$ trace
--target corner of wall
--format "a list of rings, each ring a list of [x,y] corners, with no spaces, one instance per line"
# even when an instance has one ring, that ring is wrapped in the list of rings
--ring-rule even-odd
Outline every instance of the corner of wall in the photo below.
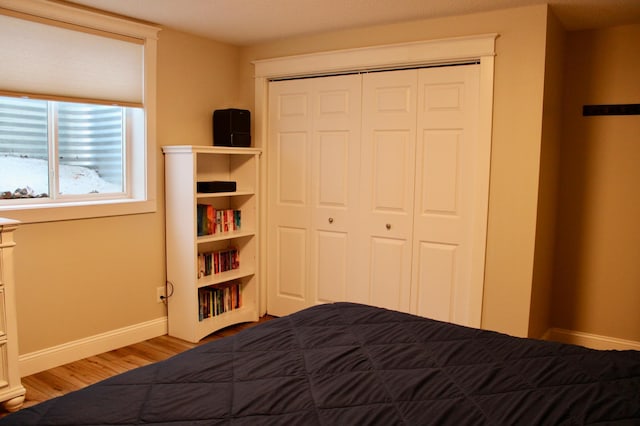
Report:
[[[544,87],[538,194],[533,274],[528,336],[539,337],[551,326],[552,291],[555,263],[556,228],[559,164],[559,148],[562,136],[562,122],[564,57],[565,32],[550,8],[547,6],[547,20],[545,54]]]

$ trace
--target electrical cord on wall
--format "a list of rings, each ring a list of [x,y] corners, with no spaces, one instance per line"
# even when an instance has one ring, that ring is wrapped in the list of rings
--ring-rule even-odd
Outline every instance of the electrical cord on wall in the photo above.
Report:
[[[166,296],[164,296],[164,295],[160,297],[162,301],[165,305],[168,303],[168,299],[173,295],[174,291],[174,286],[172,282],[168,281],[166,281],[166,287],[165,292]]]

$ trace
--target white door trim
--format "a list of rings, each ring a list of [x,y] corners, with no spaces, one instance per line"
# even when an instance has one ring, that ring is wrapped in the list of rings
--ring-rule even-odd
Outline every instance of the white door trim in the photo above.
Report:
[[[474,256],[473,263],[470,326],[481,326],[489,188],[490,156],[492,125],[494,70],[495,41],[499,34],[482,35],[340,50],[253,61],[255,98],[254,112],[255,146],[264,148],[267,138],[268,82],[273,79],[354,72],[370,70],[452,63],[476,60],[480,62],[480,86],[478,136],[479,155],[475,172],[478,197],[475,202],[478,215],[474,227],[475,231],[473,244]],[[266,240],[262,238],[260,262],[260,314],[266,313]],[[268,196],[266,167],[261,167],[262,211],[267,212],[261,219],[260,229],[267,229],[268,212],[265,203]],[[263,158],[264,164],[268,164],[267,158]]]
[[[309,54],[253,61],[255,68],[255,77],[272,79],[320,74],[328,74],[386,68],[416,66],[431,64],[457,62],[481,59],[482,57],[495,55],[495,41],[497,34],[483,35],[424,41],[313,53]]]

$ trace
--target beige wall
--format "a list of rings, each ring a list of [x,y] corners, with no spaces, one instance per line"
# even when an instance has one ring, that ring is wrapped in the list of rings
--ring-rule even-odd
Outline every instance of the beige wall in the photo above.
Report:
[[[553,296],[552,322],[555,327],[636,341],[640,341],[640,200],[640,116],[616,116],[582,117],[582,106],[586,104],[640,103],[640,81],[637,76],[640,65],[640,24],[593,31],[570,33],[568,37],[565,79],[564,139],[561,155],[561,181],[558,221],[557,257]]]
[[[19,346],[20,355],[163,316],[162,306],[151,301],[156,287],[164,284],[163,257],[164,251],[162,214],[147,214],[119,217],[22,225],[16,232],[15,269]]]
[[[450,18],[427,20],[343,31],[276,42],[243,49],[243,62],[260,59],[330,50],[499,32],[496,44],[494,117],[485,290],[482,323],[484,327],[523,336],[528,334],[538,197],[539,165],[542,124],[547,7],[544,5]],[[253,92],[252,69],[248,66],[243,72],[245,91],[242,95],[252,100]]]
[[[15,251],[19,345],[20,355],[166,316],[165,306],[155,302],[156,287],[165,285],[164,234],[163,160],[160,146],[172,144],[211,144],[211,114],[214,109],[234,105],[237,101],[239,48],[169,30],[160,31],[158,47],[157,140],[158,212],[150,214],[22,225],[15,234],[17,246]]]
[[[158,145],[212,145],[212,114],[215,109],[234,107],[243,107],[238,96],[240,82],[238,73],[240,57],[237,47],[166,29],[160,33],[158,63]]]

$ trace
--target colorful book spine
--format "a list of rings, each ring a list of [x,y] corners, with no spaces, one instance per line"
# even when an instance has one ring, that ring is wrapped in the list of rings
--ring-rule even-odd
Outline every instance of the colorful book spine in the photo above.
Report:
[[[200,321],[217,316],[241,307],[241,281],[235,281],[222,285],[205,287],[198,290],[198,301],[199,305],[198,314]]]
[[[197,235],[200,236],[212,235],[220,233],[235,231],[239,230],[241,226],[241,210],[225,209],[215,209],[212,205],[204,204],[197,204]]]
[[[198,256],[198,279],[214,274],[217,274],[231,270],[238,269],[240,266],[239,252],[237,248],[229,248],[223,250],[199,253]]]

